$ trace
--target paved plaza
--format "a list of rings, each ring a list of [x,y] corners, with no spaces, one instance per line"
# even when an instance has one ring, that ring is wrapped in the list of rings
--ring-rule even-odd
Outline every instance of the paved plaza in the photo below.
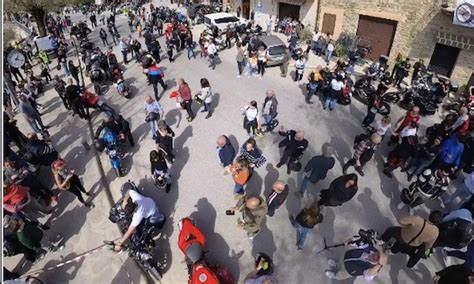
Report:
[[[278,67],[269,68],[263,78],[237,78],[236,49],[232,48],[219,53],[221,61],[213,71],[204,58],[188,59],[185,52],[178,53],[175,63],[170,63],[164,55],[161,64],[169,88],[162,95],[160,102],[164,108],[166,121],[176,133],[174,143],[176,159],[171,168],[173,186],[169,193],[157,189],[151,182],[149,152],[156,148],[143,109],[145,95],[153,95],[152,87],[147,85],[141,66],[133,61],[125,66],[124,77],[132,90],[132,98],[128,100],[118,95],[113,85],[104,96],[106,102],[131,122],[132,132],[137,145],[132,148],[127,144],[124,161],[126,176],[117,179],[106,155],[98,153],[114,200],[120,199],[120,186],[128,180],[133,180],[155,201],[167,217],[167,222],[157,243],[163,276],[162,283],[187,283],[187,272],[184,257],[177,247],[177,221],[186,216],[191,216],[206,235],[210,258],[228,267],[239,282],[253,269],[253,257],[260,251],[272,256],[276,266],[275,275],[280,283],[364,283],[363,279],[340,281],[329,280],[324,274],[328,257],[342,258],[344,251],[341,247],[330,252],[316,253],[323,248],[323,237],[330,244],[342,242],[358,232],[359,228],[374,229],[381,233],[388,227],[397,224],[396,219],[409,213],[397,209],[401,189],[408,185],[406,177],[397,170],[391,180],[381,173],[384,159],[389,152],[386,142],[381,146],[374,162],[369,162],[365,169],[365,177],[359,177],[359,191],[354,199],[342,206],[324,209],[324,222],[312,230],[302,252],[296,249],[296,233],[289,221],[290,216],[298,214],[302,207],[312,203],[334,178],[342,174],[342,165],[352,156],[354,135],[362,133],[361,122],[366,113],[366,107],[355,100],[348,106],[337,105],[334,111],[324,111],[319,98],[313,98],[314,105],[304,103],[307,70],[302,82],[297,84],[291,79],[295,68],[290,65],[290,77],[281,78]],[[275,168],[281,154],[277,143],[283,138],[274,132],[256,140],[268,162],[256,171],[246,188],[248,193],[267,195],[273,182],[280,179],[288,183],[290,191],[287,201],[272,217],[267,217],[262,230],[252,241],[248,239],[245,232],[237,227],[237,216],[225,216],[225,211],[234,205],[232,176],[223,174],[215,148],[217,137],[222,134],[229,136],[235,147],[241,146],[248,136],[242,126],[243,117],[240,108],[255,99],[261,107],[267,89],[273,89],[279,102],[278,119],[285,129],[304,130],[310,145],[302,160],[303,166],[314,155],[321,153],[321,146],[327,142],[336,149],[336,165],[325,180],[312,187],[304,198],[300,199],[293,194],[301,183],[303,171],[287,175],[285,167]],[[110,205],[102,181],[94,150],[86,150],[82,142],[93,143],[87,121],[71,116],[71,111],[66,111],[58,95],[51,86],[39,100],[45,107],[43,121],[50,126],[51,140],[62,157],[76,169],[86,188],[92,190],[95,208],[89,209],[81,205],[72,194],[61,194],[57,211],[42,220],[49,220],[51,234],[60,233],[66,237],[65,250],[50,254],[32,267],[28,264],[19,270],[24,272],[54,265],[120,236],[117,227],[108,220]],[[76,262],[38,275],[48,283],[146,283],[146,279],[125,253],[117,254],[107,250],[102,250]],[[433,274],[444,267],[440,255],[438,251],[428,259],[420,261],[413,270],[406,268],[407,256],[393,255],[373,283],[430,283]],[[193,105],[198,117],[192,122],[187,122],[185,112],[177,109],[175,100],[169,99],[170,92],[177,89],[176,78],[184,78],[189,84],[193,94],[198,93],[200,78],[208,78],[214,93],[215,113],[208,119]],[[127,37],[129,30],[125,16],[119,15],[116,21],[120,34]],[[17,256],[5,259],[5,267],[14,269],[21,257]],[[97,29],[88,37],[98,46],[103,48]],[[48,169],[42,168],[41,176],[52,185],[52,176]],[[422,117],[422,131],[438,117]],[[310,65],[323,65],[322,59],[310,54]],[[20,129],[28,133],[31,129],[18,114]],[[403,112],[394,105],[391,117],[394,122]],[[93,116],[92,123],[94,132],[102,118],[102,114]],[[424,205],[416,209],[416,213],[426,218],[428,211]],[[198,39],[203,26],[195,26],[193,30],[194,40]],[[427,204],[431,209],[439,206],[438,200]],[[113,49],[120,62],[122,57],[117,46]],[[163,36],[159,41],[164,49]],[[81,18],[75,14],[73,21]],[[54,69],[52,75],[61,72]]]

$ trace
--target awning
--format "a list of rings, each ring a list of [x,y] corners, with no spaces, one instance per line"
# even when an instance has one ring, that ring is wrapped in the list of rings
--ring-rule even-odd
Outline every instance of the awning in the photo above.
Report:
[[[301,6],[303,6],[306,0],[278,0],[278,2],[283,3],[294,5]]]

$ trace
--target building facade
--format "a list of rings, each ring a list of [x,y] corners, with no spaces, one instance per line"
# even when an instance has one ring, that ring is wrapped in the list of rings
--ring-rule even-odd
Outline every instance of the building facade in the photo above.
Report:
[[[392,62],[398,53],[416,60],[422,58],[432,71],[457,79],[461,85],[466,83],[473,74],[474,58],[474,29],[453,24],[453,15],[456,1],[410,0],[320,0],[320,6],[318,20],[318,26],[323,32],[333,34],[335,39],[343,35],[347,35],[364,45],[370,45],[372,50],[369,55],[369,59],[376,59],[381,55],[388,55]]]

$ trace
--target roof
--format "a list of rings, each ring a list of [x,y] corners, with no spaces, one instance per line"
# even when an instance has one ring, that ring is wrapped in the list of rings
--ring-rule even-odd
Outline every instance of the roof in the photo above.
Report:
[[[227,17],[237,17],[234,15],[229,13],[222,12],[218,13],[215,13],[207,14],[204,16],[210,19],[215,19]]]
[[[263,42],[266,46],[284,45],[286,46],[284,42],[281,39],[274,35],[268,35],[264,36],[259,36],[258,39]]]

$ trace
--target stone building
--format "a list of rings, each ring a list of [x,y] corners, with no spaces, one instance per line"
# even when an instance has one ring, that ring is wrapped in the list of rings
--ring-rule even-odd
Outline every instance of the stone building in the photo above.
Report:
[[[423,58],[433,71],[457,79],[462,86],[473,76],[474,56],[474,29],[453,24],[453,16],[455,5],[455,0],[319,0],[318,26],[323,32],[333,34],[334,39],[347,34],[363,45],[371,45],[372,51],[368,58],[375,59],[383,54],[388,55],[392,62],[398,53],[413,59]]]

